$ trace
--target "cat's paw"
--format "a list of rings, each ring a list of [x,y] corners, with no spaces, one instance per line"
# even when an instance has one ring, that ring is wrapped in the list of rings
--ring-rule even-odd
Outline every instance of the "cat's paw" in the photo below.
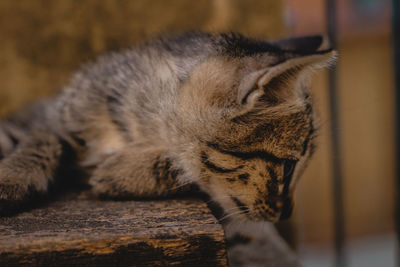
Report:
[[[89,181],[89,185],[91,186],[91,192],[97,197],[103,199],[132,199],[135,195],[131,192],[129,192],[129,186],[127,186],[128,182],[128,176],[124,179],[117,179],[121,177],[110,174],[106,175],[104,172],[101,176],[97,171],[97,175],[92,177]]]
[[[0,215],[5,215],[11,213],[20,209],[24,202],[28,199],[31,194],[31,190],[29,186],[23,183],[16,181],[12,181],[6,177],[1,177],[2,175],[0,174]]]
[[[112,176],[103,177],[99,176],[90,177],[89,184],[91,188],[91,193],[97,197],[102,198],[107,198],[112,197],[112,194],[111,194],[113,186],[111,186],[111,178]]]
[[[116,154],[111,156],[104,161],[102,165],[97,168],[93,173],[89,180],[89,184],[91,187],[91,191],[96,197],[106,199],[130,199],[135,198],[138,187],[143,186],[140,182],[139,184],[134,178],[136,175],[132,174],[135,168],[130,164],[128,165],[125,160],[121,155]]]
[[[29,192],[28,187],[27,185],[20,183],[16,183],[12,182],[5,180],[7,181],[1,181],[0,184],[0,203],[4,201],[20,201],[24,199],[28,193]]]
[[[225,233],[227,241],[228,255],[230,266],[234,267],[251,266],[257,267],[272,266],[302,267],[296,255],[289,247],[279,234],[272,223],[259,221],[260,222],[244,221],[232,221],[224,226]]]
[[[0,165],[0,216],[9,215],[13,214],[19,211],[32,204],[31,201],[34,196],[38,195],[38,188],[36,184],[32,182],[33,180],[31,176],[33,174],[22,173],[16,172],[9,169],[5,167]]]

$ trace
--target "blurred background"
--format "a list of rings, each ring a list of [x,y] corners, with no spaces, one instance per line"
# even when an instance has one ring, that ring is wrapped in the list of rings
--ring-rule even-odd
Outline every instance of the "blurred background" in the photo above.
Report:
[[[391,43],[391,0],[337,0],[337,23],[339,58],[337,69],[337,86],[339,122],[338,132],[341,145],[341,152],[338,156],[342,166],[345,236],[345,250],[347,254],[347,266],[378,266],[387,267],[396,266],[396,246],[394,230],[395,164],[395,122],[393,62]],[[319,147],[297,190],[297,209],[293,224],[296,228],[300,254],[307,266],[333,266],[332,242],[334,237],[333,198],[331,160],[330,122],[327,73],[316,76],[313,89],[321,112],[322,134]],[[313,0],[286,0],[283,4],[284,20],[287,31],[292,35],[326,32],[326,11],[325,1]]]
[[[167,1],[159,0],[86,0],[74,1],[52,0],[1,0],[0,7],[0,117],[4,117],[30,101],[56,93],[82,63],[92,60],[100,53],[124,48],[160,34],[168,34],[194,29],[213,31],[237,31],[249,36],[272,39],[305,34],[326,33],[326,12],[325,1],[317,0],[171,0]],[[338,69],[338,101],[340,125],[337,130],[341,141],[341,153],[339,157],[343,170],[343,187],[345,243],[347,266],[395,267],[394,201],[395,191],[394,108],[394,92],[390,32],[391,0],[336,0],[337,6],[339,60]],[[297,188],[295,213],[289,224],[281,225],[283,231],[292,233],[289,241],[296,250],[305,266],[334,266],[333,240],[334,236],[332,173],[332,159],[330,135],[330,122],[327,73],[321,73],[315,77],[313,88],[321,119],[322,130],[318,150]]]

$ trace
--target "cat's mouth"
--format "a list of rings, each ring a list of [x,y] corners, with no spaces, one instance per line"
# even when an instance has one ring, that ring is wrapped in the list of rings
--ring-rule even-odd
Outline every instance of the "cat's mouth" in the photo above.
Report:
[[[255,221],[265,221],[276,222],[289,219],[292,214],[293,208],[293,204],[292,197],[288,196],[284,197],[267,197],[265,200],[257,199],[253,205],[246,205],[243,200],[238,199],[240,198],[230,196],[236,207],[234,208],[230,208],[230,214],[225,213],[224,218],[233,216],[239,218],[246,220]]]
[[[250,211],[245,214],[248,219],[253,220],[265,220],[275,222],[283,220],[287,220],[291,216],[293,209],[293,202],[291,197],[287,196],[288,197],[267,198],[265,201],[257,200],[254,205],[254,211],[248,210]]]

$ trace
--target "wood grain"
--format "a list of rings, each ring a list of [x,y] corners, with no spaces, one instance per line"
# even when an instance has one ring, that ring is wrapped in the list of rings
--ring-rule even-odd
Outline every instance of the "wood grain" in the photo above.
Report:
[[[22,213],[13,217],[0,218],[0,266],[14,266],[19,265],[40,266],[69,266],[73,265],[96,266],[227,266],[224,236],[222,228],[204,203],[199,200],[182,199],[176,200],[144,201],[105,201],[85,199],[63,200],[55,202],[46,207]]]

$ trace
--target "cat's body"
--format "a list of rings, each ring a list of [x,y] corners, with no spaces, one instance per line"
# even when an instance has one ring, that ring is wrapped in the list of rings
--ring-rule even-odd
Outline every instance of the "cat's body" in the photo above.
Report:
[[[160,153],[148,162],[152,168],[157,157],[161,156],[160,161],[167,160],[169,148],[175,144],[178,149],[179,138],[173,113],[178,99],[178,90],[182,83],[190,74],[194,66],[208,55],[206,45],[201,42],[202,35],[194,34],[184,41],[189,42],[183,47],[181,43],[176,47],[161,42],[139,49],[127,50],[118,54],[111,54],[101,57],[96,63],[88,65],[76,74],[70,85],[54,98],[36,104],[5,122],[1,125],[0,138],[1,156],[7,158],[18,145],[22,146],[37,133],[44,139],[52,136],[76,150],[78,163],[89,172],[111,155],[120,153],[129,146],[138,147],[129,151],[138,155],[131,155],[128,160],[138,161],[143,155],[141,150],[159,149]],[[137,196],[155,196],[166,194],[168,190],[164,190],[162,185],[141,189],[139,180]],[[48,177],[33,178],[32,185],[37,191],[46,191],[48,183],[52,178],[54,169],[51,169]],[[13,195],[13,191],[7,192],[8,187],[3,187],[0,194],[4,200],[22,200],[24,196]],[[140,166],[137,175],[145,185],[152,182],[148,177],[151,173],[142,175]],[[24,186],[15,185],[17,191],[24,191]],[[196,41],[196,45],[190,45],[191,40]],[[123,197],[118,191],[116,197]],[[183,53],[184,48],[189,51]],[[3,177],[3,184],[7,178]],[[14,183],[10,177],[10,184]]]
[[[222,208],[226,217],[275,221],[290,214],[291,206],[290,197],[295,180],[299,175],[311,153],[315,131],[314,116],[309,94],[303,79],[311,70],[326,64],[335,54],[331,50],[319,51],[322,38],[314,37],[271,43],[256,41],[232,34],[213,35],[201,33],[190,33],[166,40],[161,39],[142,47],[104,56],[83,68],[59,95],[36,104],[0,124],[0,196],[0,208],[5,211],[24,204],[31,194],[45,193],[52,182],[66,150],[74,151],[76,162],[88,175],[93,192],[104,197],[124,198],[164,196],[185,188],[187,184],[195,184]]]

